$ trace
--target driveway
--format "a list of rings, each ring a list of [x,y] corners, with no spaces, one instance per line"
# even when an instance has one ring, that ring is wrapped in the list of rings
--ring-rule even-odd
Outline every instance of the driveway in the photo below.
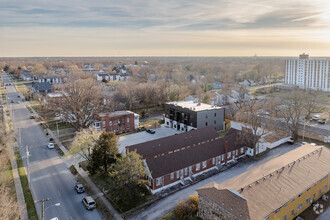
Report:
[[[150,220],[159,219],[170,211],[175,207],[176,203],[181,200],[186,199],[191,195],[198,193],[194,190],[204,185],[214,181],[218,183],[221,183],[232,178],[241,174],[247,171],[263,164],[269,161],[301,146],[303,144],[297,143],[293,145],[285,144],[281,146],[270,151],[258,160],[254,160],[247,162],[243,162],[225,171],[211,177],[200,182],[196,184],[186,188],[160,200],[136,215],[128,219],[138,219]]]
[[[181,133],[181,132],[171,128],[165,127],[165,125],[162,125],[161,128],[153,129],[157,132],[154,134],[150,134],[145,131],[140,132],[122,136],[120,136],[118,144],[119,144],[119,152],[121,153],[125,153],[125,147],[128,146],[153,140],[169,136],[173,135],[177,133]]]

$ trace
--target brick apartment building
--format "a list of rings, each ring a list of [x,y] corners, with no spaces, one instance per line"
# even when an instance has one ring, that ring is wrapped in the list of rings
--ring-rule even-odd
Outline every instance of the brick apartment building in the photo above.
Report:
[[[151,184],[151,190],[153,194],[167,187],[178,184],[185,184],[184,181],[192,181],[195,176],[202,174],[202,173],[211,169],[216,169],[225,164],[241,157],[245,155],[246,149],[245,150],[246,145],[237,141],[241,131],[230,129],[226,136],[223,138],[219,138],[213,126],[209,126],[195,130],[135,145],[126,147],[126,151],[132,151],[136,150],[143,157],[148,173],[148,177]]]
[[[113,132],[117,134],[133,131],[139,127],[139,115],[134,113],[135,112],[127,111],[114,111],[116,112],[104,113],[98,113],[94,118],[95,120],[93,124],[93,127],[98,130],[103,130],[109,132]]]
[[[295,218],[323,195],[329,192],[330,150],[323,146],[316,146],[312,144],[305,144],[305,145],[293,150],[262,165],[248,171],[238,176],[219,184],[212,182],[196,190],[198,192],[199,204],[198,216],[204,219],[212,219],[216,220],[227,219],[255,220],[256,219],[279,219],[290,220]]]

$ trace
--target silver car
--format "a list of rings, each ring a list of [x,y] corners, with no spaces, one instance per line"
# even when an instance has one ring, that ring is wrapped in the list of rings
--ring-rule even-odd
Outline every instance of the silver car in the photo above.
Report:
[[[96,204],[94,200],[93,200],[91,196],[86,196],[88,197],[84,197],[82,201],[82,202],[85,206],[87,210],[91,210],[95,208],[96,208]]]

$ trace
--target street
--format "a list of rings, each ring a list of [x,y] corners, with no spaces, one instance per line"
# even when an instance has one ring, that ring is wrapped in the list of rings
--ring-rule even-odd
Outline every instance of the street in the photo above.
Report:
[[[87,211],[82,203],[82,198],[87,194],[77,194],[74,187],[76,181],[74,177],[66,166],[64,162],[55,149],[47,149],[48,139],[35,120],[29,119],[30,113],[26,107],[26,102],[22,102],[22,98],[18,98],[18,93],[13,85],[6,86],[7,97],[7,101],[11,114],[15,132],[25,167],[30,174],[30,187],[35,202],[43,199],[50,198],[51,200],[45,202],[45,219],[50,219],[56,217],[59,219],[103,219],[97,210]],[[7,74],[2,74],[3,84],[12,83]],[[41,216],[41,201],[36,204],[38,215]],[[29,152],[29,168],[27,165],[26,146],[28,146]],[[59,207],[54,205],[60,203]]]
[[[202,181],[194,185],[188,187],[169,196],[162,199],[148,207],[141,212],[136,215],[131,217],[130,219],[138,220],[142,219],[147,220],[151,220],[158,219],[165,215],[175,207],[175,206],[180,200],[187,199],[189,195],[198,193],[194,190],[204,185],[214,181],[218,183],[221,183],[245,172],[269,161],[270,160],[286,153],[301,146],[301,144],[297,143],[293,145],[285,144],[277,148],[273,149],[259,159],[257,160],[252,160],[248,162],[243,162],[227,170],[209,178]]]

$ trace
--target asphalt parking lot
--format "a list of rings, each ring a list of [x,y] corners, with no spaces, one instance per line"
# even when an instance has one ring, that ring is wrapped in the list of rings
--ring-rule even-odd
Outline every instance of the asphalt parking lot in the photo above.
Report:
[[[165,127],[165,125],[162,125],[161,128],[153,129],[157,132],[154,134],[150,134],[145,131],[140,132],[132,134],[121,136],[120,135],[119,142],[119,152],[121,153],[125,153],[125,147],[128,146],[136,144],[153,140],[173,135],[177,133],[181,133],[181,132],[171,128]]]

